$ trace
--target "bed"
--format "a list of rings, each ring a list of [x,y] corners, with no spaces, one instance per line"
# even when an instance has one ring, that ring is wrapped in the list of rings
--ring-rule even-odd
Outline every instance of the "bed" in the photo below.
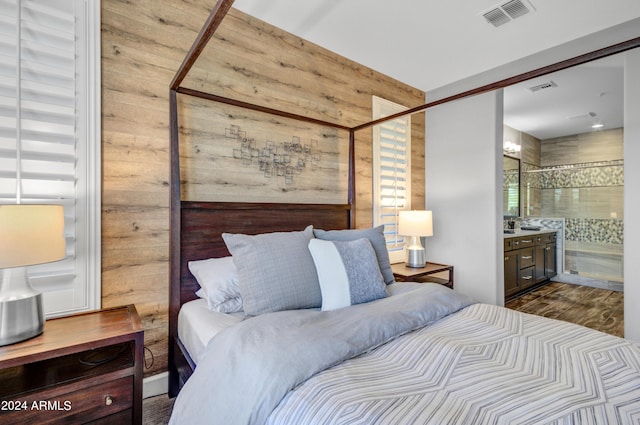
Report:
[[[377,122],[350,128],[183,88],[179,85],[234,1],[219,0],[170,86],[171,131],[171,193],[169,359],[170,396],[176,396],[171,424],[451,424],[640,424],[640,348],[632,342],[567,323],[519,313],[500,307],[479,303],[438,284],[396,283],[388,280],[378,241],[379,229],[358,229],[355,222],[354,133]],[[312,204],[190,201],[182,200],[177,95],[186,95],[349,131],[348,200],[343,204]],[[235,266],[237,286],[228,298],[213,300],[193,264],[216,264],[204,274],[219,276],[226,274],[218,267],[222,263]],[[626,46],[620,46],[525,75],[523,79],[615,53]],[[517,82],[510,79],[406,111],[416,113],[434,105]],[[278,286],[280,296],[271,300],[270,285]],[[211,311],[229,300],[229,311]]]
[[[194,295],[200,284],[190,284],[190,299],[181,310],[181,316],[191,308],[191,322],[201,325],[211,320],[213,331],[205,326],[205,335],[195,347],[181,330],[177,344],[196,366],[174,403],[171,424],[407,424],[550,424],[571,423],[632,424],[640,422],[640,348],[631,342],[576,325],[512,311],[502,307],[478,303],[437,283],[385,283],[381,264],[373,249],[368,251],[361,246],[352,246],[358,261],[367,264],[356,273],[383,285],[385,295],[344,307],[325,309],[324,301],[313,308],[275,308],[278,311],[254,312],[247,318],[243,312],[225,313],[212,312],[205,300]],[[298,205],[299,210],[290,215],[281,211],[295,229],[260,233],[245,223],[261,223],[246,216],[232,235],[250,243],[250,252],[243,252],[223,229],[225,221],[205,220],[210,228],[220,228],[220,235],[210,239],[231,245],[216,259],[226,260],[231,250],[239,261],[236,279],[247,279],[241,268],[246,255],[272,256],[267,247],[279,252],[293,246],[288,237],[310,231],[310,225],[298,225],[296,217],[306,208]],[[336,230],[343,227],[334,222],[336,231],[320,233],[323,243],[363,243],[376,229]],[[336,264],[334,256],[317,263],[311,253],[320,286],[327,283],[319,275]],[[217,204],[203,206],[207,212],[228,213],[229,205]],[[284,235],[285,241],[268,240],[254,246],[255,239],[274,235]],[[187,264],[183,279],[195,279]],[[294,255],[295,267],[305,267]],[[309,242],[319,234],[314,233],[301,243]],[[371,247],[375,244],[373,237],[368,240]],[[285,276],[275,271],[276,278]]]

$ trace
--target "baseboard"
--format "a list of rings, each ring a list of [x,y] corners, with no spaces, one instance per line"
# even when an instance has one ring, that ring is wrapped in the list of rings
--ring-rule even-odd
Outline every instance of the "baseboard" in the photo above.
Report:
[[[143,398],[147,398],[159,395],[165,394],[168,392],[168,388],[169,376],[168,372],[161,372],[163,373],[156,374],[143,379]]]

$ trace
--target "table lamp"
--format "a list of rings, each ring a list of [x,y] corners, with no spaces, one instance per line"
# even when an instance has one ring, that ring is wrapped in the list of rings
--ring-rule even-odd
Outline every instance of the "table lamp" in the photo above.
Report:
[[[16,205],[0,205],[0,346],[16,343],[36,336],[42,333],[44,328],[44,313],[42,303],[42,294],[34,290],[28,282],[25,266],[62,260],[66,256],[64,231],[64,214],[63,207],[59,205],[36,205],[18,204]]]
[[[420,236],[433,236],[432,211],[418,210],[412,210],[410,211],[399,211],[399,218],[398,233],[403,236],[409,236],[410,239],[406,246],[406,266],[411,267],[420,268],[425,266],[426,262],[425,250],[420,241]]]

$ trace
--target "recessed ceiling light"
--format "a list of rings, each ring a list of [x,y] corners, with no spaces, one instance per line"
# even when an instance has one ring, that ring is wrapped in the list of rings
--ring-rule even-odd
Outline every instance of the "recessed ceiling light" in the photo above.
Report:
[[[594,129],[602,128],[604,125],[600,123],[595,123],[597,124],[593,124],[592,127]]]

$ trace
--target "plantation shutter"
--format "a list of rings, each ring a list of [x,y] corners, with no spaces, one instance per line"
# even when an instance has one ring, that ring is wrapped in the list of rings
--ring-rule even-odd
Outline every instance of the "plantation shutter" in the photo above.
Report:
[[[398,234],[398,211],[410,209],[411,189],[410,171],[411,143],[411,124],[410,115],[376,125],[373,130],[373,195],[374,227],[383,224],[388,251],[392,262],[403,261],[405,241],[403,236]],[[373,96],[373,119],[381,118],[405,110],[404,106]]]
[[[99,307],[96,302],[99,283],[95,271],[96,265],[89,260],[98,235],[87,230],[95,223],[96,210],[90,205],[93,199],[89,192],[89,176],[100,175],[99,170],[90,170],[89,149],[88,144],[98,142],[89,135],[87,115],[88,105],[88,78],[85,1],[71,0],[0,0],[0,204],[60,204],[64,206],[65,218],[66,258],[58,262],[28,267],[27,271],[33,288],[43,292],[45,313],[48,317]]]

